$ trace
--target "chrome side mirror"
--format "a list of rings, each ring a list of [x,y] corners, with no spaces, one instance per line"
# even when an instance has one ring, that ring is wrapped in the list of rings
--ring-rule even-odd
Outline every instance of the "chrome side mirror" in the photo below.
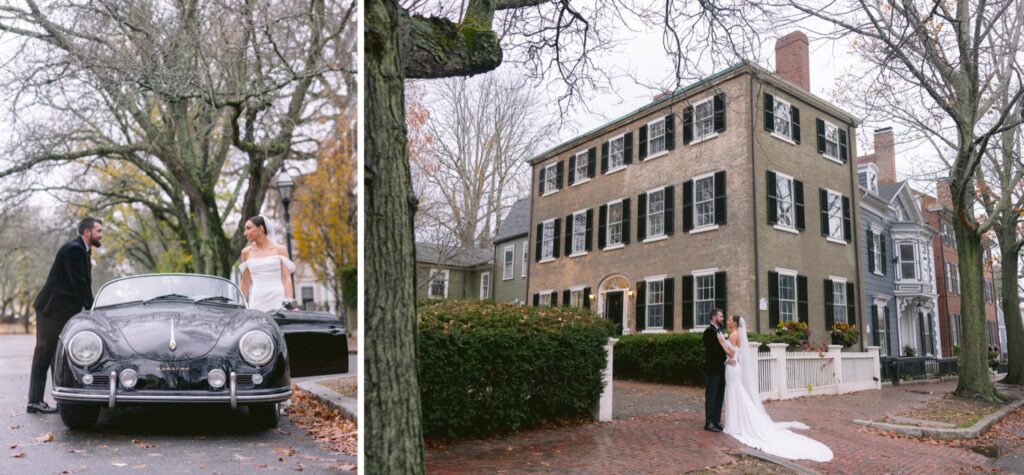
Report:
[[[290,310],[299,310],[299,305],[297,299],[284,299],[282,302],[282,308]]]

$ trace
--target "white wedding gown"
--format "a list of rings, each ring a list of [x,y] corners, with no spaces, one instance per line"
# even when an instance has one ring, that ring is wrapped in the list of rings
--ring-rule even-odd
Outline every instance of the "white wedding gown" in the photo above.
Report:
[[[294,271],[294,263],[286,257],[275,255],[249,259],[241,264],[240,268],[242,272],[249,271],[252,283],[248,297],[248,307],[252,309],[268,312],[280,309],[285,298],[285,290],[282,283],[281,275],[281,264],[285,265],[289,271]]]
[[[792,432],[788,428],[807,429],[807,425],[797,422],[773,422],[763,407],[756,389],[750,390],[751,380],[756,385],[756,371],[744,377],[743,365],[756,365],[746,371],[755,370],[757,362],[748,352],[737,352],[738,361],[736,365],[726,365],[725,374],[726,383],[723,407],[725,414],[724,431],[744,444],[772,455],[789,459],[804,459],[819,462],[827,462],[833,458],[833,453],[827,446],[808,437]],[[746,345],[745,324],[741,333],[741,346]],[[731,349],[735,349],[727,339],[724,343]],[[744,361],[744,357],[750,361]]]

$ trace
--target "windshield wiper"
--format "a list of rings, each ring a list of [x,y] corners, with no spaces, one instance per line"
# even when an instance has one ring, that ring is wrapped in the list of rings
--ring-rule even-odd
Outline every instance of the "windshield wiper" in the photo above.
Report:
[[[231,304],[236,304],[232,299],[222,296],[210,296],[195,300],[196,304],[208,302],[226,303]]]
[[[172,294],[166,294],[153,297],[149,299],[143,300],[143,305],[156,300],[173,299],[181,299],[192,300],[188,296],[184,295],[171,293]]]

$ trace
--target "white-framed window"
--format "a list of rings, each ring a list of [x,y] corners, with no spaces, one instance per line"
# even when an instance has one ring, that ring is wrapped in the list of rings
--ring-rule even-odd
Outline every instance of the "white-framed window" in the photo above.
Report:
[[[779,315],[780,321],[787,322],[798,321],[797,308],[797,287],[796,282],[797,278],[797,274],[781,273],[778,274],[778,283],[779,287],[778,291],[779,311]]]
[[[607,210],[608,214],[607,221],[607,247],[623,244],[623,200],[607,203]]]
[[[647,192],[646,239],[661,236],[665,234],[665,224],[664,220],[665,202],[665,188]]]
[[[587,210],[576,211],[573,215],[571,254],[574,255],[586,253],[586,222]]]
[[[844,226],[842,200],[842,195],[831,190],[826,190],[828,217],[828,237],[835,240],[844,241]]]
[[[616,170],[625,166],[624,155],[624,135],[620,135],[620,136],[610,139],[608,143],[609,150],[608,163],[608,172]]]
[[[898,247],[899,251],[900,269],[900,275],[902,280],[916,280],[916,247],[913,243],[905,242],[901,242]]]
[[[545,172],[544,195],[552,194],[558,191],[557,184],[557,169],[558,161],[545,166]]]
[[[551,306],[551,299],[554,294],[554,290],[547,290],[539,292],[539,304],[542,306]]]
[[[714,120],[714,104],[713,97],[709,97],[693,106],[693,140],[699,140],[715,133]]]
[[[508,280],[514,278],[514,245],[509,245],[504,247],[503,256],[504,256],[503,265],[503,280]]]
[[[783,100],[776,96],[774,99],[774,130],[775,134],[785,137],[788,140],[792,135],[791,131],[792,127],[791,112],[791,104]]]
[[[543,222],[542,234],[541,261],[555,258],[554,257],[554,245],[555,223],[555,219]]]
[[[944,266],[945,281],[947,293],[954,294],[953,274],[953,267],[951,263],[947,262],[943,264]]]
[[[793,191],[793,178],[782,174],[776,173],[776,193],[777,219],[776,224],[780,226],[789,228],[796,229],[794,196]]]
[[[665,141],[665,121],[663,117],[654,121],[648,123],[648,158],[658,154],[666,150]]]
[[[583,307],[584,291],[584,287],[573,287],[569,289],[569,305],[572,307],[581,308]]]
[[[847,311],[846,281],[833,281],[832,288],[833,318],[833,323],[848,323]]]
[[[704,327],[710,324],[709,320],[710,312],[715,306],[715,278],[714,273],[694,275],[694,295],[695,327]]]
[[[871,259],[873,260],[874,268],[874,274],[881,275],[883,274],[881,250],[881,234],[876,232],[872,232],[872,244],[873,246]]]
[[[305,310],[315,310],[312,308],[315,304],[315,291],[314,287],[310,286],[302,286],[300,291],[301,301],[301,308]]]
[[[447,298],[448,292],[448,288],[449,270],[433,268],[429,270],[428,298]]]
[[[574,185],[589,181],[589,160],[588,151],[584,150],[585,151],[578,152],[575,157],[575,166],[572,172],[574,175],[573,179],[574,181]]]
[[[664,279],[660,278],[655,280],[647,280],[646,301],[646,329],[664,329]]]
[[[880,347],[880,354],[883,355],[888,356],[888,346],[887,341],[888,335],[886,329],[885,314],[886,304],[876,302],[875,305],[877,318],[875,324],[877,328],[878,341],[876,342]]]
[[[839,143],[839,130],[837,126],[826,121],[824,121],[825,137],[825,148],[824,155],[835,160],[840,160]]]
[[[859,173],[859,179],[863,184],[863,186],[873,193],[878,193],[877,174],[876,170],[871,165],[866,167],[863,167]]]
[[[484,272],[481,274],[480,289],[480,300],[487,300],[490,296],[490,272]]]
[[[522,244],[522,250],[521,277],[527,277],[528,260],[528,256],[529,242],[525,240]]]
[[[714,205],[715,201],[714,174],[694,178],[694,191],[695,217],[694,228],[700,228],[715,225],[715,212]]]

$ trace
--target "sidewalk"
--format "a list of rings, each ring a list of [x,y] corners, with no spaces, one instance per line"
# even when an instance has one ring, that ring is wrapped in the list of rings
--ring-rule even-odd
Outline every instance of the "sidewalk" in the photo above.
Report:
[[[343,375],[334,375],[317,378],[304,379],[295,383],[300,389],[311,394],[314,398],[335,409],[345,418],[354,422],[358,422],[358,406],[357,402],[358,392],[358,373],[347,373]]]
[[[609,423],[592,423],[556,429],[540,429],[489,440],[467,441],[427,451],[426,461],[428,473],[514,472],[632,473],[682,473],[731,463],[739,459],[744,447],[727,435],[703,431],[703,388],[615,381],[615,420]],[[955,388],[955,380],[931,384],[895,386],[839,396],[818,396],[766,403],[766,408],[775,421],[799,420],[811,427],[803,433],[828,445],[836,456],[828,463],[797,461],[800,466],[821,473],[957,473],[961,471],[990,473],[996,465],[1005,470],[1013,471],[1014,456],[1024,459],[1024,408],[995,426],[982,444],[998,443],[1004,458],[996,461],[966,448],[907,438],[894,437],[853,423],[854,419],[880,419],[887,415],[895,415],[941,397]]]

